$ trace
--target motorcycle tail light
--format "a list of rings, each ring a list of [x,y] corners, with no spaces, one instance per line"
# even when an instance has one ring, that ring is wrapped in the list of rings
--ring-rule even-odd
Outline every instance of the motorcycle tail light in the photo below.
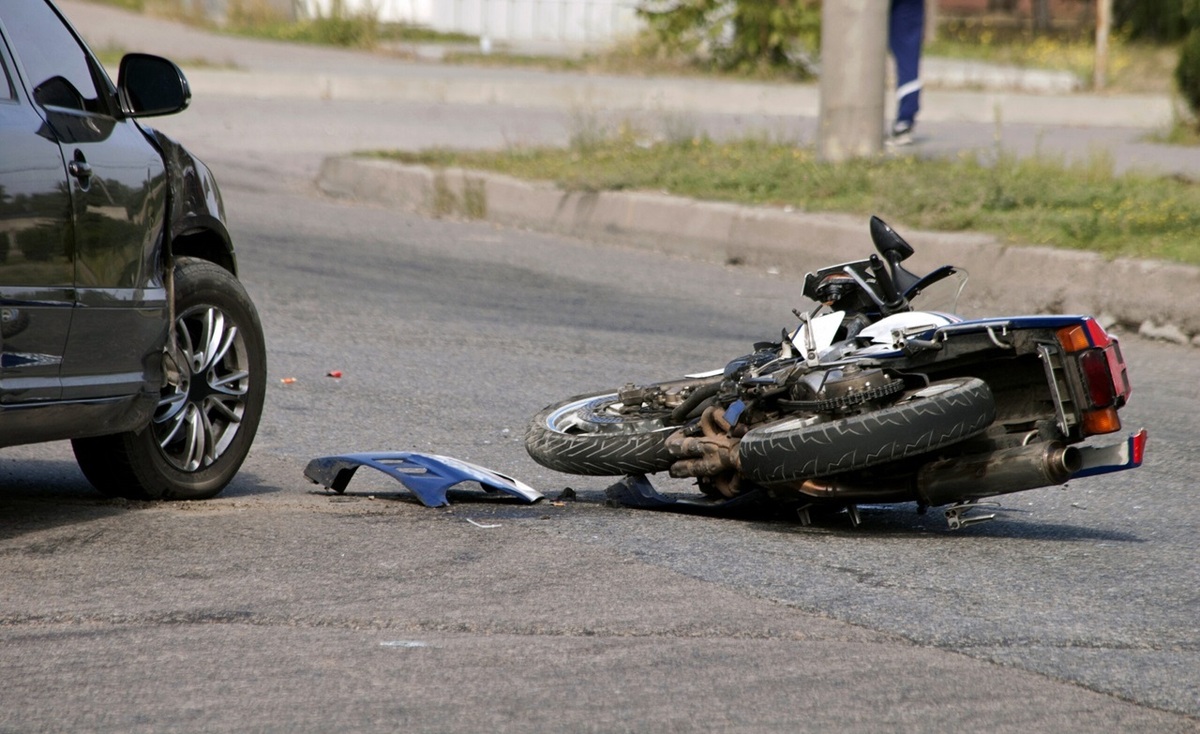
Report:
[[[1079,364],[1083,373],[1089,401],[1092,406],[1102,408],[1112,406],[1117,399],[1117,388],[1110,367],[1110,362],[1106,350],[1094,349],[1085,352],[1079,356]]]
[[[1112,433],[1120,430],[1121,425],[1116,408],[1109,407],[1085,412],[1083,416],[1082,425],[1084,435],[1094,435]]]
[[[1095,319],[1088,318],[1082,323],[1057,330],[1057,337],[1065,352],[1075,357],[1082,377],[1083,394],[1079,396],[1083,403],[1083,429],[1085,436],[1113,432],[1121,427],[1115,411],[1125,405],[1131,391],[1124,360],[1121,353],[1118,341],[1107,334]]]

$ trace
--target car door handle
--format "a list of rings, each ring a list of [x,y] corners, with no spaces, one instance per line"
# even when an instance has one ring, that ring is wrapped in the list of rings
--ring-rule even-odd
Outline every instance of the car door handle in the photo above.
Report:
[[[68,173],[81,181],[87,181],[93,174],[92,167],[83,159],[71,161],[68,165]]]

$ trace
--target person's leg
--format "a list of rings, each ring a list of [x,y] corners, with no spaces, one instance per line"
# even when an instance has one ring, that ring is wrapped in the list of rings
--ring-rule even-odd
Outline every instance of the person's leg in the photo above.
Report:
[[[897,115],[892,131],[894,137],[910,134],[919,110],[921,83],[919,75],[919,67],[924,27],[924,0],[891,0],[889,24],[889,47],[895,59],[897,75]]]

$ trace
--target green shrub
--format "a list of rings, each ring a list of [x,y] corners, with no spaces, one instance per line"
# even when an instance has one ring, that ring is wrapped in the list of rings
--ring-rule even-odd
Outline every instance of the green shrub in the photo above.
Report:
[[[804,74],[808,74],[811,59],[819,51],[820,0],[644,0],[637,12],[665,53],[690,56],[698,61],[723,69],[749,71],[758,68],[793,68]]]
[[[1191,30],[1200,26],[1200,0],[1115,0],[1113,10],[1114,24],[1133,39],[1165,41],[1174,41],[1184,38]]]
[[[1194,113],[1200,113],[1200,29],[1192,31],[1183,42],[1175,72],[1175,77],[1180,91]]]

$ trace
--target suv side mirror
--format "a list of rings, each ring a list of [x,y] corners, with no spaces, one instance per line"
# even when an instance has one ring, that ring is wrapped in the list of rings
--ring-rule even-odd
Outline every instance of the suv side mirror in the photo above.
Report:
[[[119,65],[118,86],[122,112],[129,117],[143,117],[172,114],[183,110],[188,106],[191,97],[190,88],[183,73],[176,64],[164,58],[148,54],[133,53],[124,55]]]

